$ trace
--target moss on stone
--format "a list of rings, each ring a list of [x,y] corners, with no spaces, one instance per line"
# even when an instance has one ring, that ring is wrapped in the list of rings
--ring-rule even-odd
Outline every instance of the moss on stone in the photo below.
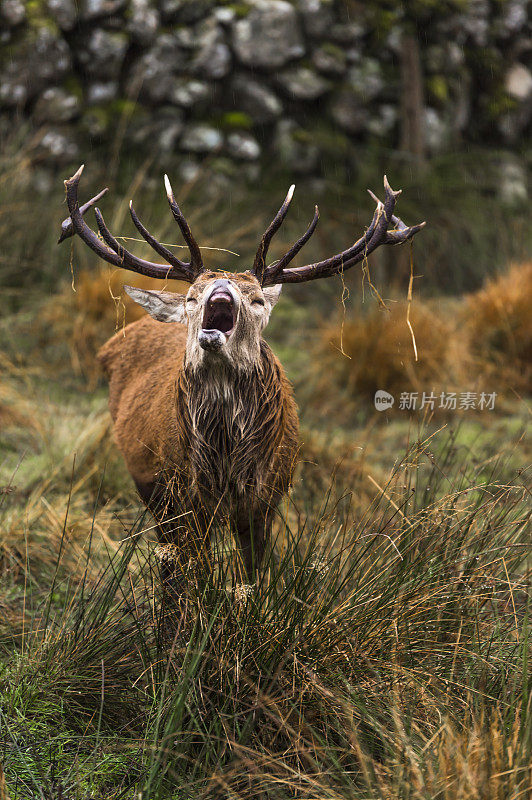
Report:
[[[320,44],[321,50],[325,53],[344,62],[346,59],[344,51],[341,47],[331,42],[324,42]]]
[[[248,15],[251,10],[251,6],[247,3],[243,2],[238,3],[228,2],[221,3],[227,8],[233,11],[237,18],[244,18]]]
[[[223,114],[220,120],[220,126],[225,130],[249,130],[253,128],[253,121],[251,117],[244,112],[238,111],[234,111]]]
[[[25,5],[27,18],[27,23],[30,28],[38,30],[44,28],[53,31],[55,34],[60,35],[60,31],[57,25],[51,16],[44,0],[27,0]]]
[[[449,98],[449,87],[447,81],[443,75],[432,75],[427,81],[427,88],[433,99],[441,103],[446,103]]]

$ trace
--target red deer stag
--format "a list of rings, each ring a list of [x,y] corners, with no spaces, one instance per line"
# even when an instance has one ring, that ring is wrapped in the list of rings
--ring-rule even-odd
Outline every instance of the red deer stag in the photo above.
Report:
[[[295,187],[291,187],[283,204],[263,236],[251,270],[239,273],[204,269],[200,249],[174,197],[168,177],[165,182],[169,205],[190,253],[190,261],[182,261],[148,232],[130,204],[131,220],[144,239],[167,264],[154,263],[133,255],[112,236],[98,208],[94,209],[100,237],[85,223],[83,215],[103,193],[79,208],[77,191],[83,167],[65,183],[70,217],[63,222],[60,242],[76,233],[96,254],[112,265],[163,280],[174,278],[191,284],[186,295],[124,286],[128,294],[150,314],[111,337],[98,354],[110,383],[110,408],[117,442],[142,499],[157,520],[159,540],[176,545],[182,559],[207,552],[214,518],[230,523],[237,533],[247,575],[260,564],[276,505],[290,486],[298,450],[298,417],[292,389],[278,360],[261,336],[284,283],[299,283],[335,275],[353,267],[382,244],[396,245],[413,237],[425,224],[408,227],[393,214],[397,195],[384,178],[385,202],[378,201],[372,220],[362,237],[345,251],[319,262],[299,267],[288,266],[314,232],[319,219],[318,208],[304,235],[277,261],[267,266],[266,259],[270,242],[287,214]]]

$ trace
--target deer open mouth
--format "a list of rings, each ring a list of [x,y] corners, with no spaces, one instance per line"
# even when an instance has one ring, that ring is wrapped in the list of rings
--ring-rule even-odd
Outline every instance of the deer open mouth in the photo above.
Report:
[[[222,333],[227,337],[232,334],[236,321],[236,307],[232,296],[227,290],[217,290],[210,296],[205,305],[202,327],[203,331],[218,331]]]

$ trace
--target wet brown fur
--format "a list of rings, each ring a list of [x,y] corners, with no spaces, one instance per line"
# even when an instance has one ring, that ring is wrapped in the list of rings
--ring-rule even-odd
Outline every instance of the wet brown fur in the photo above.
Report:
[[[298,448],[298,417],[292,390],[280,363],[264,340],[260,341],[260,360],[251,371],[240,371],[229,365],[214,370],[203,367],[193,370],[185,366],[186,326],[178,323],[166,324],[146,316],[117,333],[101,349],[98,356],[109,379],[110,394],[109,401],[116,441],[142,498],[159,523],[160,541],[176,544],[188,557],[207,551],[210,532],[219,523],[228,523],[237,529],[246,569],[251,570],[253,552],[256,565],[260,561],[269,532],[275,507],[290,485]]]

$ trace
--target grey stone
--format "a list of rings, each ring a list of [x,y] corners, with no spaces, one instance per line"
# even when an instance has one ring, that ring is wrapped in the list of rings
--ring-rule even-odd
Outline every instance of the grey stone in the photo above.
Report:
[[[330,30],[328,32],[328,37],[334,42],[344,45],[351,46],[358,43],[366,33],[366,28],[362,23],[350,22],[348,23],[337,23],[331,26]]]
[[[199,123],[188,125],[181,140],[181,149],[189,152],[204,153],[209,153],[217,150],[223,145],[223,138],[221,133],[217,128],[204,124]]]
[[[520,63],[514,63],[507,71],[505,77],[505,88],[508,94],[517,101],[522,102],[528,99],[532,94],[532,73],[527,67]]]
[[[253,161],[259,158],[261,153],[261,149],[256,139],[250,133],[234,132],[228,135],[226,144],[228,153],[234,158],[238,160],[249,161]]]
[[[383,104],[378,109],[376,113],[371,115],[367,123],[367,130],[373,135],[379,137],[385,137],[392,131],[397,122],[398,115],[397,108],[390,104]]]
[[[245,113],[258,125],[270,123],[279,117],[282,111],[282,104],[275,94],[262,84],[245,76],[236,76],[232,83],[232,95],[234,108]]]
[[[96,82],[88,85],[86,93],[86,103],[90,106],[102,104],[110,102],[117,98],[119,89],[118,82],[114,81],[107,82]]]
[[[174,16],[175,20],[178,24],[188,25],[197,22],[207,16],[214,4],[214,0],[185,0],[177,10]]]
[[[502,201],[508,205],[515,205],[526,204],[528,201],[528,192],[527,171],[523,164],[516,158],[509,155],[503,159],[499,167],[498,172],[499,177],[498,184],[499,195]]]
[[[466,10],[461,19],[461,27],[466,36],[472,39],[477,46],[484,47],[488,43],[489,23],[490,9],[489,0],[469,0],[466,7]]]
[[[37,101],[33,112],[35,120],[39,123],[45,122],[58,123],[62,123],[70,121],[76,118],[80,112],[80,103],[77,97],[58,87],[50,87],[41,94]]]
[[[532,119],[532,72],[522,64],[517,62],[513,64],[507,72],[505,78],[505,89],[515,102],[515,107],[504,114],[497,120],[497,125],[507,144],[514,145],[529,125]]]
[[[284,0],[254,0],[252,7],[248,14],[234,23],[232,27],[233,37],[233,48],[238,59],[247,66],[273,69],[285,65],[288,61],[304,56],[305,49],[296,12],[293,6]]]
[[[150,152],[166,155],[176,152],[184,129],[184,118],[182,112],[176,109],[161,108],[154,116],[137,125],[131,139],[136,143],[147,147]]]
[[[83,0],[81,16],[86,20],[91,20],[112,15],[122,10],[126,4],[126,0]]]
[[[201,165],[193,159],[187,158],[180,160],[178,167],[178,174],[182,181],[186,183],[189,183],[196,180],[199,176],[201,172]]]
[[[301,15],[305,32],[309,37],[318,39],[324,37],[334,22],[333,3],[326,0],[298,0],[297,6]]]
[[[191,68],[194,73],[209,79],[220,79],[226,76],[230,71],[232,58],[229,48],[226,43],[223,31],[213,17],[201,25],[198,34],[198,51],[193,60]]]
[[[348,76],[348,81],[350,88],[366,102],[374,99],[380,94],[384,86],[384,80],[382,76],[381,66],[377,60],[372,58],[364,58],[359,65],[354,65],[349,69]]]
[[[88,34],[84,46],[78,49],[78,58],[87,73],[102,81],[114,80],[118,78],[128,45],[128,39],[125,34],[110,32],[97,27]]]
[[[527,101],[521,102],[517,108],[513,109],[500,117],[497,122],[497,126],[503,137],[506,143],[513,146],[517,143],[519,138],[529,125],[532,120],[532,97],[529,97]]]
[[[23,3],[19,0],[1,0],[0,5],[0,20],[9,27],[15,27],[23,23],[26,17],[26,11]]]
[[[450,142],[450,126],[446,120],[433,108],[427,107],[424,112],[425,134],[425,139],[428,149],[433,153],[441,152]]]
[[[250,184],[256,184],[260,180],[261,172],[261,166],[259,162],[248,162],[240,165],[240,171],[243,175],[246,181]]]
[[[452,72],[462,66],[465,60],[465,56],[463,48],[451,40],[442,44],[433,45],[425,49],[424,56],[425,65],[429,72],[446,73]]]
[[[133,100],[138,96],[147,102],[154,105],[160,104],[170,99],[174,83],[174,73],[184,67],[187,61],[187,54],[180,46],[175,36],[171,34],[162,34],[157,39],[153,46],[138,59],[130,73],[127,85],[128,94]]]
[[[386,37],[384,44],[384,49],[394,54],[396,57],[400,57],[402,49],[402,42],[403,32],[401,26],[393,26]]]
[[[222,25],[227,26],[231,24],[235,20],[236,14],[235,10],[232,8],[226,8],[222,7],[220,8],[215,8],[213,11],[213,15],[217,22]]]
[[[363,58],[364,53],[361,45],[357,45],[345,48],[344,50],[347,63],[350,65],[355,64],[360,64]]]
[[[50,14],[60,28],[67,31],[71,30],[76,24],[78,14],[76,5],[74,0],[47,0],[47,7]]]
[[[54,190],[54,183],[55,183],[53,175],[47,167],[43,167],[32,170],[32,187],[39,195],[47,195]]]
[[[169,95],[169,100],[174,104],[186,108],[196,108],[206,105],[212,97],[213,93],[213,89],[211,85],[203,81],[196,80],[183,77],[176,77],[173,82]]]
[[[162,15],[165,22],[172,22],[185,25],[193,24],[206,16],[213,5],[213,0],[161,0],[160,6]]]
[[[18,70],[13,72],[8,69],[4,74],[0,83],[0,107],[9,107],[13,108],[23,106],[26,102],[28,98],[28,89],[23,78],[18,74]]]
[[[362,103],[359,95],[348,89],[341,89],[330,104],[330,114],[335,123],[346,132],[353,135],[361,133],[365,128],[368,121],[368,110],[364,103]]]
[[[160,22],[158,11],[150,4],[149,0],[131,0],[131,16],[128,23],[128,30],[134,40],[144,47],[152,44],[156,37]]]
[[[274,142],[274,151],[277,158],[287,167],[297,173],[304,174],[312,173],[317,168],[319,157],[319,150],[312,142],[310,136],[306,139],[304,130],[294,121],[290,119],[284,119],[278,122]]]
[[[3,65],[3,72],[0,84],[0,105],[15,107],[24,105],[29,100],[53,83],[60,81],[71,69],[70,51],[65,41],[48,28],[41,28],[33,39],[28,38],[18,52],[16,56]]]
[[[33,45],[32,54],[34,61],[31,66],[32,70],[36,72],[36,76],[43,82],[53,81],[63,77],[71,71],[71,60],[70,51],[66,42],[52,31],[46,28],[42,28],[39,32]]]
[[[51,128],[44,132],[37,144],[37,150],[44,158],[57,163],[63,163],[72,161],[78,159],[79,155],[79,148],[76,142],[68,135],[58,130]]]
[[[159,4],[161,13],[164,21],[172,20],[187,0],[160,0]]]
[[[174,35],[177,45],[184,50],[192,50],[196,49],[198,45],[198,41],[196,33],[193,27],[189,26],[187,27],[179,27],[174,29],[173,34]]]
[[[306,67],[297,66],[288,69],[277,76],[277,83],[286,95],[293,99],[310,101],[315,100],[325,94],[331,87],[330,83],[322,77]]]
[[[503,13],[501,18],[497,21],[494,27],[497,35],[507,36],[514,34],[519,34],[526,26],[529,15],[529,0],[507,0],[502,9]]]
[[[315,68],[320,72],[330,77],[336,78],[341,77],[345,74],[347,68],[346,61],[346,56],[341,48],[333,46],[321,46],[312,55],[312,62]]]

